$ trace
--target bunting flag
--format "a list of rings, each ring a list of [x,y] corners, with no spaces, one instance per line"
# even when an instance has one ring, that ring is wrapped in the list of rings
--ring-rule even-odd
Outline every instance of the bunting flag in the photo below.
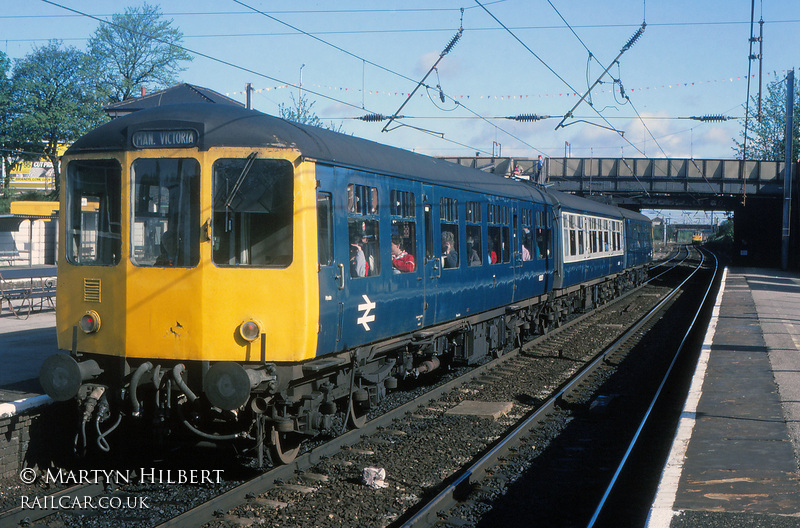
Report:
[[[640,87],[625,89],[632,94],[665,89],[688,88],[724,83],[731,83],[748,79],[747,75],[729,77],[700,81],[690,81]],[[578,97],[582,95],[571,91],[536,94],[523,94],[487,95],[469,94],[455,95],[451,98],[458,100],[499,100],[508,101],[534,98],[567,97]],[[361,94],[363,90],[351,88],[317,84],[306,85],[316,90],[326,90]],[[404,98],[409,96],[409,92],[394,91],[366,90],[363,95],[378,96],[399,96]],[[254,89],[254,93],[260,93],[289,88],[297,89],[297,86],[285,84],[276,86]],[[766,77],[773,77],[777,78],[785,76],[788,70],[766,72]],[[246,90],[225,93],[226,96],[245,95]],[[594,90],[594,93],[613,93],[614,89],[605,89],[603,90]],[[427,97],[427,93],[423,92],[417,95],[422,98]],[[751,78],[756,79],[757,75],[752,73]]]

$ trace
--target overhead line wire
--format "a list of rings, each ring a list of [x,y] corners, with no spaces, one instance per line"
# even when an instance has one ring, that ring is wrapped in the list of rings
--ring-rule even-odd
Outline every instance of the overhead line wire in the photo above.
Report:
[[[122,28],[114,23],[67,6],[62,5],[50,0],[41,0],[44,2],[59,8],[67,10],[96,21],[130,31],[139,35],[184,51],[239,70],[283,84],[297,88],[296,84],[282,80],[210,55],[187,48],[183,46],[165,41],[128,28]],[[305,91],[326,99],[361,110],[365,109],[351,103],[311,90],[306,89]],[[441,139],[457,145],[486,153],[488,152],[477,147],[469,146],[445,137],[441,134],[433,134],[429,131],[415,127],[411,127],[423,132],[429,133]]]
[[[583,46],[592,58],[602,67],[602,65],[599,61],[584,42],[578,35],[572,27],[566,20],[560,12],[551,1],[552,0],[547,0],[550,5],[556,13],[561,19],[567,27]]]
[[[290,24],[284,22],[264,12],[254,8],[246,4],[240,0],[232,0],[236,3],[263,15],[270,19],[293,29],[320,42],[330,46],[348,55],[393,74],[410,81],[415,82],[415,80],[404,75],[365,59],[349,51],[328,42]],[[461,103],[448,95],[449,98],[469,112],[482,119],[504,133],[531,148],[538,151],[536,148],[520,138],[489,121]],[[408,126],[416,130],[434,135],[445,140],[445,135],[400,123],[404,126]],[[431,86],[424,84],[424,78],[422,82],[417,83],[417,87],[423,86],[430,90]],[[450,49],[455,42],[452,40],[448,46]],[[395,114],[395,119],[399,110]],[[460,30],[459,37],[462,34]],[[461,144],[454,141],[452,141],[457,144]],[[473,150],[482,150],[476,148]],[[385,131],[386,127],[382,130]],[[441,93],[445,95],[443,91]]]
[[[172,43],[132,29],[123,27],[93,15],[85,13],[73,8],[59,4],[51,0],[41,0],[42,2],[79,14],[83,16],[136,34],[175,48],[210,60],[278,83],[294,87],[298,87],[296,84],[262,73],[204,53],[186,47],[178,44]],[[311,90],[305,90],[318,96],[355,108],[360,108],[352,104],[321,93],[318,93]]]
[[[492,13],[478,0],[475,0],[478,5],[491,17],[522,46],[539,61],[554,75],[575,93],[579,93],[573,87],[540,57],[512,31]]]
[[[293,29],[316,40],[348,55],[412,82],[417,82],[406,76],[367,60],[349,51],[328,42],[290,24],[284,22],[264,12],[254,8],[244,3],[240,0],[232,0],[235,2],[275,21]],[[537,151],[541,152],[532,145],[504,129],[496,124],[492,123],[452,97],[448,95],[446,96],[452,100],[459,106],[488,123],[509,136]],[[445,139],[444,135],[420,128],[401,123],[401,125]],[[463,31],[463,25],[456,37],[450,41],[446,49],[447,53],[449,51],[460,37]],[[428,85],[424,84],[424,79],[417,83],[417,88],[423,85],[427,90],[432,88]],[[400,110],[398,110],[383,129],[382,131],[386,131],[386,127],[396,118]],[[439,87],[442,96],[446,95]],[[446,53],[440,54],[441,59]],[[461,144],[454,141],[452,141],[457,144]],[[474,148],[473,150],[482,150]]]
[[[749,21],[706,21],[702,22],[656,22],[647,25],[654,27],[671,27],[717,25],[749,25]],[[404,12],[427,11],[424,9],[388,10],[379,10],[328,10],[306,11],[279,11],[278,14],[284,14],[313,13],[317,14],[334,13]],[[418,31],[422,32],[435,31],[450,31],[450,28],[415,29],[404,30],[386,30],[382,29],[351,31],[325,31],[315,32],[315,34],[381,33],[388,31]],[[243,11],[223,11],[219,12],[210,11],[206,12],[164,12],[164,16],[197,16],[220,15],[245,15],[250,13]],[[65,15],[34,14],[36,15],[0,15],[0,19],[27,19],[62,18],[83,17],[79,14]],[[573,28],[586,29],[637,27],[637,24],[582,24],[572,26]],[[540,26],[513,26],[513,30],[538,30],[561,29],[561,26],[544,25]],[[787,24],[800,23],[800,19],[767,20],[764,24]],[[494,27],[470,28],[470,31],[497,31]],[[442,9],[430,9],[430,11],[457,11],[461,8],[444,8]],[[99,16],[113,16],[113,14],[100,14]],[[463,8],[466,9],[475,9],[477,6]],[[491,5],[497,2],[489,2],[484,5]]]
[[[536,58],[550,71],[568,87],[575,93],[579,93],[570,84],[542,59],[513,32],[483,5],[479,0],[475,0],[476,3],[483,8],[486,13],[488,14],[530,53]],[[644,153],[639,149],[624,136],[624,132],[615,129],[607,119],[592,105],[590,106],[600,117],[607,124],[609,129],[616,132],[629,144],[636,150],[644,155]],[[587,123],[594,124],[587,121]]]
[[[618,79],[615,79],[615,83],[619,83],[620,89],[620,94],[631,106],[645,129],[661,151],[664,156],[668,158],[666,153],[650,130],[649,128],[642,118],[629,96],[624,93],[624,89],[621,80],[621,74]],[[588,47],[577,33],[554,5],[551,0],[547,0],[550,5],[573,34],[583,46],[589,54],[590,60],[593,59],[602,67],[602,65],[591,50]],[[619,69],[619,63],[617,59],[618,67]],[[587,66],[587,75],[588,73],[588,64]]]
[[[424,84],[425,79],[419,82],[404,75],[370,61],[351,52],[315,36],[310,33],[278,19],[239,0],[233,0],[235,3],[252,10],[274,21],[286,26],[314,39],[350,56],[358,59],[385,71],[396,75],[404,79],[417,83],[417,87],[422,86],[428,89],[432,89],[431,86]],[[532,145],[494,123],[492,123],[452,97],[446,94],[440,89],[441,93],[469,112],[493,126],[507,135],[535,150],[541,152]],[[450,49],[454,45],[457,38],[454,38],[448,46]],[[429,133],[433,132],[415,127],[410,128]],[[397,116],[398,110],[395,115],[386,126],[388,126]],[[444,139],[444,135],[433,133],[433,134]],[[409,126],[409,125],[401,123],[402,126]],[[459,31],[459,38],[463,29]],[[386,127],[382,130],[386,132]],[[440,58],[444,56],[443,53]]]
[[[322,43],[350,56],[384,71],[398,76],[412,82],[416,82],[415,80],[402,74],[380,65],[374,62],[357,55],[347,50],[329,42],[306,31],[281,20],[263,11],[249,5],[239,0],[231,0],[234,2],[265,17]]]

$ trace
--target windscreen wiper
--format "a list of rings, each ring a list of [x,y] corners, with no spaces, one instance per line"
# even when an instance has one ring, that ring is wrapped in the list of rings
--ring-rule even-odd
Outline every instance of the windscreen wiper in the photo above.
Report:
[[[246,162],[235,184],[231,190],[224,204],[225,209],[229,209],[232,202],[239,190],[243,182],[247,176],[257,156],[257,152],[255,151],[248,155]]]

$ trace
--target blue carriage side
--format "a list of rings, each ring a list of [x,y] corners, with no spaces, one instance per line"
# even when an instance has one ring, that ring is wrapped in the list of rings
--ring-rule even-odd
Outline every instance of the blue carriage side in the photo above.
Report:
[[[392,167],[410,167],[402,158],[418,156],[402,151],[390,152],[398,160],[389,167],[357,167],[351,158],[345,167],[340,158],[337,163],[317,161],[318,196],[318,229],[320,241],[320,334],[317,356],[380,341],[496,310],[514,302],[545,295],[553,285],[552,202],[548,195],[534,186],[452,165],[398,175]]]

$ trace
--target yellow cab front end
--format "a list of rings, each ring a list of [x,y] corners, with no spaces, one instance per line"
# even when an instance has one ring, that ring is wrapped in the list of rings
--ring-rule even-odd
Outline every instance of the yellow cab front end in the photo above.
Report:
[[[143,133],[128,151],[97,154],[82,153],[63,158],[57,306],[58,346],[78,359],[91,358],[99,364],[80,368],[83,379],[102,371],[125,380],[140,364],[161,365],[165,370],[180,362],[199,362],[206,369],[215,362],[294,362],[312,358],[316,351],[318,302],[316,243],[315,178],[313,162],[303,161],[297,150],[232,147],[176,148]]]

